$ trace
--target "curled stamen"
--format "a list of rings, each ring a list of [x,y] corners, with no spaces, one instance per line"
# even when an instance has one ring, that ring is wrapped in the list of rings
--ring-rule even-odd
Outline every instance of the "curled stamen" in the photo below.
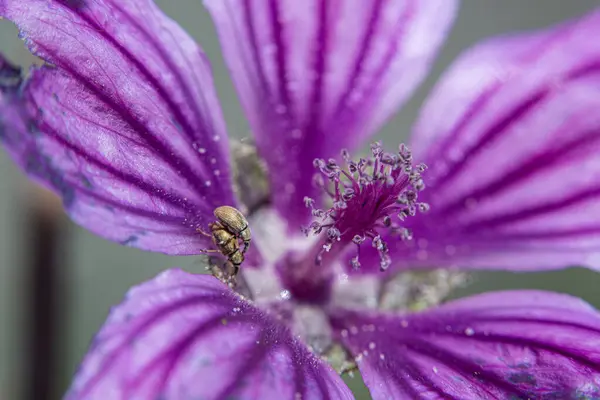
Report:
[[[337,228],[333,227],[332,227],[327,230],[327,232],[328,238],[331,240],[340,240],[341,233],[340,232]]]
[[[349,188],[347,188],[343,191],[342,196],[342,200],[346,201],[346,202],[351,200],[354,196],[355,193],[353,189]]]
[[[320,209],[312,209],[311,213],[312,215],[313,216],[317,218],[323,218],[325,215],[325,211]]]
[[[313,207],[315,202],[312,198],[305,196],[303,200],[306,207],[312,209]]]
[[[418,208],[420,212],[425,213],[429,211],[430,209],[430,205],[427,203],[418,203]]]
[[[387,269],[392,261],[388,254],[387,244],[383,241],[380,229],[389,229],[403,240],[409,240],[411,236],[409,231],[400,225],[406,218],[413,216],[418,212],[427,212],[429,208],[428,204],[418,202],[418,193],[425,188],[421,174],[427,169],[424,164],[412,165],[412,154],[406,146],[401,143],[397,153],[385,153],[380,142],[376,142],[371,145],[372,158],[361,158],[356,161],[351,160],[348,150],[342,150],[341,155],[347,169],[342,169],[334,159],[315,159],[313,165],[320,172],[315,180],[331,198],[331,208],[324,210],[315,209],[313,199],[305,199],[305,203],[311,210],[313,216],[321,220],[312,223],[310,229],[315,235],[326,229],[325,245],[324,249],[331,250],[333,244],[343,246],[353,242],[357,247],[357,255],[351,259],[352,268],[360,267],[358,251],[367,237],[371,238],[373,245],[379,253],[381,270]],[[317,258],[319,263],[324,256],[321,251]]]
[[[336,210],[342,210],[346,208],[347,208],[347,203],[344,201],[336,201],[338,202],[334,202],[333,207]]]

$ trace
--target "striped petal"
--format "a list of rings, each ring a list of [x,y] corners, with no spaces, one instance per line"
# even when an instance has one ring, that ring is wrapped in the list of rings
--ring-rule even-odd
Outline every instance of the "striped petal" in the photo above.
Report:
[[[29,80],[19,87],[5,83],[0,103],[1,126],[5,145],[17,163],[33,177],[62,196],[66,209],[76,222],[105,237],[132,246],[174,254],[193,254],[210,243],[195,231],[214,219],[212,212],[215,207],[226,204],[235,205],[231,185],[226,132],[214,89],[207,59],[187,34],[157,8],[151,0],[114,1],[0,0],[0,15],[15,22],[31,51],[50,64],[32,71]]]
[[[252,128],[259,148],[269,167],[273,197],[276,208],[290,223],[295,232],[310,216],[303,203],[304,196],[316,198],[318,194],[312,184],[314,158],[337,157],[342,147],[355,148],[374,133],[380,126],[408,97],[424,77],[453,20],[457,1],[450,0],[204,0],[216,24],[226,60]]]
[[[434,309],[411,315],[373,314],[342,312],[332,318],[339,340],[353,352],[365,382],[375,400],[394,399],[595,399],[600,397],[600,314],[581,300],[562,294],[534,291],[509,291],[479,295],[455,301]]]
[[[418,198],[430,204],[430,213],[406,221],[414,236],[413,242],[394,241],[393,252],[399,268],[442,266],[523,270],[551,269],[577,265],[600,267],[600,105],[600,49],[590,37],[600,37],[600,10],[582,18],[547,30],[492,39],[469,50],[447,72],[427,102],[415,129],[412,144],[414,158],[429,165],[424,177],[427,187]]]
[[[214,278],[206,275],[192,275],[179,270],[168,270],[152,280],[130,290],[123,303],[112,310],[106,323],[94,339],[88,354],[85,358],[66,397],[69,400],[105,400],[156,399],[173,400],[196,399],[212,400],[229,399],[259,400],[336,399],[353,399],[351,393],[339,377],[331,368],[315,357],[278,321],[259,310]]]

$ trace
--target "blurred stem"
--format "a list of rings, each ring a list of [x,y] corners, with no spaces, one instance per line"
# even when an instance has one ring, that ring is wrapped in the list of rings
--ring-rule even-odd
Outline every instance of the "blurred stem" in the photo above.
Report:
[[[64,227],[60,202],[52,194],[37,188],[28,190],[28,200],[23,251],[27,252],[23,256],[25,271],[25,276],[23,292],[25,324],[23,339],[25,352],[23,383],[23,398],[27,400],[50,400],[56,398],[57,389],[56,385],[60,378],[59,348],[61,348],[59,328],[64,325],[64,309],[63,297],[64,291],[65,262],[59,262],[59,254],[63,253],[64,235]]]

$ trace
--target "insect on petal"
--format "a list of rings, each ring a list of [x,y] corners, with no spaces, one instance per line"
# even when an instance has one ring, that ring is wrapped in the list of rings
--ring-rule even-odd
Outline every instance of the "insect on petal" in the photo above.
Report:
[[[249,400],[290,399],[353,399],[351,393],[336,373],[326,364],[316,358],[278,321],[259,310],[214,278],[206,275],[194,275],[178,270],[168,270],[152,280],[130,290],[123,303],[113,309],[105,324],[95,338],[66,397],[70,400],[119,399],[198,399],[215,400],[229,398]]]
[[[207,247],[208,240],[194,230],[213,220],[212,210],[222,204],[235,205],[231,185],[226,132],[214,89],[207,59],[192,39],[149,0],[114,1],[0,0],[0,15],[17,23],[28,48],[50,64],[33,70],[29,79],[19,89],[3,84],[1,119],[4,143],[15,160],[35,179],[61,195],[67,211],[76,222],[105,237],[131,246],[174,254],[196,254],[198,249]]]
[[[455,398],[466,399],[551,398],[561,399],[598,398],[600,394],[600,314],[586,303],[568,295],[538,291],[507,291],[479,295],[455,301],[434,309],[411,315],[377,314],[364,314],[353,312],[341,312],[332,319],[339,339],[354,353],[364,380],[375,400],[412,398],[425,399]]]
[[[242,0],[204,0],[213,17],[221,40],[225,57],[260,150],[269,168],[275,207],[290,223],[290,229],[296,230],[310,218],[303,204],[304,195],[315,199],[318,192],[312,185],[312,163],[315,158],[328,158],[337,156],[342,148],[357,149],[404,102],[424,77],[453,20],[457,2],[450,0],[302,0],[274,0],[270,1]]]

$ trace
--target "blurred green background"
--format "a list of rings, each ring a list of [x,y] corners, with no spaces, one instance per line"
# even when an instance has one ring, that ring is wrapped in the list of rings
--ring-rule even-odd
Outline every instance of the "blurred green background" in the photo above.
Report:
[[[62,299],[57,320],[60,326],[56,352],[60,362],[52,398],[60,398],[86,349],[90,339],[103,321],[111,305],[118,302],[129,287],[153,276],[164,268],[177,266],[192,270],[200,270],[193,258],[172,257],[144,252],[105,241],[62,219],[67,229],[66,245],[59,255],[63,284],[60,289]],[[0,151],[0,399],[22,399],[29,381],[27,365],[29,347],[26,340],[27,300],[31,295],[24,264],[31,250],[26,239],[28,211],[24,204],[35,196],[24,177],[10,161],[5,153]],[[407,137],[420,105],[441,72],[459,53],[483,38],[513,31],[539,28],[584,13],[600,3],[596,0],[464,0],[459,16],[429,78],[414,97],[380,134],[382,141],[396,145]],[[225,68],[212,22],[198,0],[161,0],[159,5],[185,28],[201,45],[212,61],[216,83],[230,134],[236,137],[249,136],[248,127]],[[456,294],[458,296],[492,289],[513,288],[544,288],[578,295],[596,306],[600,306],[600,274],[576,268],[564,271],[539,274],[486,273],[476,275],[472,285]],[[0,50],[16,63],[27,66],[32,59],[17,36],[17,30],[8,21],[0,21]],[[359,400],[370,398],[358,379],[348,379]]]

